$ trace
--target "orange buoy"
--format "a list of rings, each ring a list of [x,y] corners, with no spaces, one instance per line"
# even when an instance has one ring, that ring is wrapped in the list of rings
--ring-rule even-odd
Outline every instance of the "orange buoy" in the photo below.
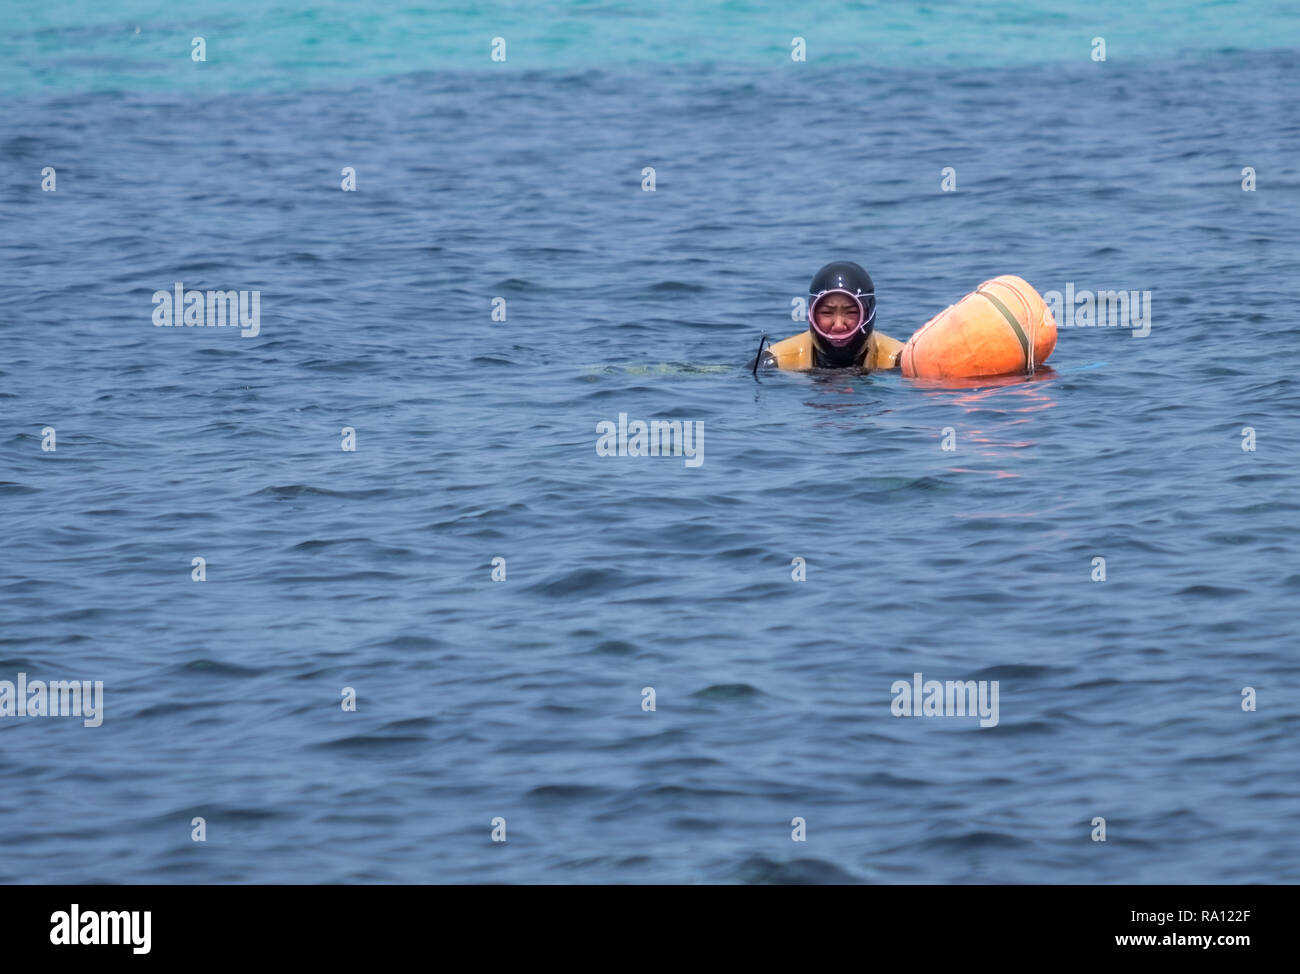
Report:
[[[916,332],[904,346],[900,362],[903,375],[912,378],[958,378],[1031,373],[1050,356],[1057,341],[1057,325],[1049,308],[1037,291],[1022,278],[1012,275],[1002,275],[982,284],[975,290],[931,319]]]

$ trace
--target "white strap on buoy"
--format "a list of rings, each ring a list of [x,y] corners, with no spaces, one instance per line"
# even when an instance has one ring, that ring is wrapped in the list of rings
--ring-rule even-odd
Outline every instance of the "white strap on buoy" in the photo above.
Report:
[[[1027,354],[1027,375],[1032,375],[1035,370],[1035,363],[1036,335],[1037,321],[1031,325],[1031,329]]]
[[[1015,294],[1025,311],[1025,320],[1029,324],[1028,347],[1026,354],[1026,375],[1033,374],[1035,370],[1036,332],[1037,326],[1041,321],[1041,315],[1035,320],[1027,298],[1022,294],[1019,288],[1011,284],[1003,282],[1005,286]]]

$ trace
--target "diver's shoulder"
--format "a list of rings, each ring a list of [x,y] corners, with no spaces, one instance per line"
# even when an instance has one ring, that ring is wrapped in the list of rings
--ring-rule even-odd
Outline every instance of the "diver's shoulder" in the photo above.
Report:
[[[785,369],[809,369],[812,365],[812,343],[810,333],[804,331],[773,343],[768,350],[772,356],[774,367]]]
[[[898,368],[901,360],[901,355],[905,343],[882,333],[873,331],[871,335],[869,364],[874,369],[889,369]]]

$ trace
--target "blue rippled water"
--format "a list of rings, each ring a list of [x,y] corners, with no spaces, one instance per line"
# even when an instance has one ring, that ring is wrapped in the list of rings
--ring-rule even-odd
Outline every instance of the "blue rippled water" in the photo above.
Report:
[[[121,3],[15,5],[0,47],[0,459],[0,679],[103,680],[103,720],[0,716],[0,880],[7,882],[530,882],[1231,883],[1300,881],[1296,608],[1300,590],[1296,261],[1300,238],[1300,60],[1295,9],[1276,4],[1098,4],[1068,15],[1048,5],[724,4],[704,15],[609,2],[355,13],[347,6]],[[818,266],[855,259],[876,279],[880,331],[901,339],[985,279],[1015,272],[1039,288],[1150,290],[1151,329],[1062,327],[1051,370],[1031,380],[938,389],[890,374],[748,374],[758,337],[801,331],[790,310]],[[152,294],[174,286],[260,291],[260,330],[154,327]],[[701,423],[703,460],[597,456],[597,425],[620,416]],[[923,678],[998,682],[1000,719],[894,717],[892,685]],[[808,61],[790,59],[792,37],[808,39]]]

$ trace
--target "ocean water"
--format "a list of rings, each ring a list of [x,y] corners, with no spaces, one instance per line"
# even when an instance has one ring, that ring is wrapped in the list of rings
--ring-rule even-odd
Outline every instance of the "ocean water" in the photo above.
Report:
[[[1237,883],[1300,881],[1296,608],[1300,592],[1297,257],[1300,240],[1300,50],[1296,7],[1279,4],[962,5],[725,3],[705,11],[615,2],[407,9],[117,2],[7,5],[0,49],[0,679],[103,681],[102,725],[70,717],[0,717],[0,881],[74,883],[544,882]],[[875,277],[879,331],[900,338],[995,274],[1018,273],[1040,289],[1150,291],[1150,330],[1062,326],[1049,373],[947,389],[897,375],[749,374],[758,340],[802,331],[791,313],[818,266],[856,259]],[[260,291],[260,329],[155,327],[153,293],[188,288]],[[998,719],[894,716],[894,684],[914,677],[998,683]],[[598,456],[598,425],[625,416],[701,428],[697,457]]]

